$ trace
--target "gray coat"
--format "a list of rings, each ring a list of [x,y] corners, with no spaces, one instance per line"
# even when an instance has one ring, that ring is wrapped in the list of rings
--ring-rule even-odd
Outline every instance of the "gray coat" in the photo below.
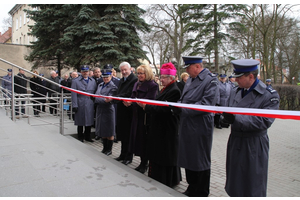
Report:
[[[180,117],[179,140],[179,146],[178,150],[179,154],[178,161],[178,166],[194,171],[202,171],[210,169],[211,161],[211,154],[212,142],[214,123],[214,118],[212,113],[192,110],[190,109],[182,109]],[[210,73],[208,69],[204,69],[196,78],[192,83],[192,78],[188,79],[183,90],[181,97],[178,102],[183,103],[201,105],[208,105],[213,106],[216,104],[218,92],[218,81],[216,76]]]
[[[75,125],[82,126],[92,126],[94,123],[94,102],[89,98],[91,97],[87,96],[73,92],[72,93],[72,107],[74,108],[78,108],[78,110],[75,114]],[[96,84],[95,80],[89,77],[89,81],[87,85],[86,81],[82,78],[84,77],[81,76],[77,78],[72,80],[72,83],[71,88],[82,91],[90,93],[94,93],[95,92]]]
[[[96,129],[95,134],[101,137],[110,137],[115,135],[115,109],[114,104],[108,103],[106,103],[104,98],[95,98],[95,104],[97,104],[96,111]],[[103,82],[99,84],[95,94],[100,95],[111,96],[115,95],[116,92],[118,88],[117,87],[112,80],[105,87]]]
[[[218,104],[221,106],[228,106],[228,101],[230,94],[232,88],[229,83],[224,83],[220,81],[219,82],[219,94],[220,100]]]
[[[229,196],[247,197],[260,196],[266,196],[267,183],[268,167],[269,137],[268,139],[267,130],[275,120],[274,118],[269,118],[246,115],[235,115],[235,120],[231,127],[231,134],[230,134],[227,146],[226,175],[226,184],[225,189]],[[272,109],[277,110],[279,107],[279,95],[275,90],[266,88],[266,86],[263,82],[259,81],[252,91],[242,98],[241,89],[237,88],[232,91],[229,101],[229,106],[232,107],[254,108],[263,109]]]
[[[12,91],[12,85],[11,80],[12,82],[12,76],[7,75],[3,77],[2,83],[2,87],[5,89],[7,89],[2,91],[5,93],[7,92],[5,91],[7,90],[10,94]],[[12,97],[10,96],[12,95],[8,94],[9,97]]]

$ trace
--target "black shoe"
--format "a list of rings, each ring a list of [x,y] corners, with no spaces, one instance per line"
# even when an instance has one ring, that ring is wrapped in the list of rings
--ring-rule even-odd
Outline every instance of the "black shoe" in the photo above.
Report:
[[[223,128],[219,125],[217,126],[216,127],[216,128],[221,129]]]
[[[145,166],[141,166],[141,167],[138,171],[142,173],[143,174],[147,171],[148,167],[147,165]]]
[[[142,166],[141,167],[141,163],[139,166],[134,169],[138,171],[139,171]]]
[[[123,161],[125,159],[121,156],[118,157],[114,159],[118,161]]]
[[[100,136],[96,136],[95,139],[95,140],[99,140],[100,138]]]
[[[124,160],[122,163],[125,165],[127,165],[133,162],[130,160]]]
[[[91,142],[95,142],[93,140],[89,138],[90,139],[85,139],[86,141]]]
[[[107,151],[103,153],[108,156],[112,154],[112,151],[110,150]]]

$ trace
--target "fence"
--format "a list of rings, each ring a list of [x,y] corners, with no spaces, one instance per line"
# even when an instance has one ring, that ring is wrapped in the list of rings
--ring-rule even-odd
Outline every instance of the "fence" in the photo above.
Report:
[[[29,119],[26,121],[30,124],[31,119],[33,116],[37,120],[41,121],[46,124],[49,124],[58,126],[61,134],[64,135],[65,123],[74,123],[71,121],[65,121],[65,113],[72,120],[72,113],[71,94],[67,93],[64,94],[63,89],[59,92],[53,90],[46,86],[36,83],[27,78],[17,77],[26,81],[27,85],[25,86],[15,83],[14,77],[15,75],[13,69],[11,73],[11,81],[7,80],[3,78],[0,78],[2,83],[8,83],[12,86],[10,90],[1,86],[0,89],[0,107],[5,108],[6,110],[6,115],[10,115],[11,119],[14,121],[20,117]],[[25,72],[44,80],[49,84],[51,84],[59,86],[59,84],[16,65],[5,60],[0,57],[0,61],[10,65],[12,68],[16,68],[21,69]],[[27,86],[30,84],[35,85],[39,87],[43,88],[48,91],[45,95],[37,91],[32,90]],[[17,94],[14,90],[15,86],[26,90],[28,94]],[[52,109],[54,114],[50,114],[46,112],[46,108]],[[44,116],[49,116],[54,119],[59,119],[59,122],[56,122]],[[41,115],[34,115],[38,112],[44,117],[38,117]],[[7,72],[7,69],[0,69],[2,71]],[[51,96],[46,96],[49,94],[49,90],[52,94]],[[32,91],[29,95],[28,91]],[[65,108],[68,107],[69,109]]]

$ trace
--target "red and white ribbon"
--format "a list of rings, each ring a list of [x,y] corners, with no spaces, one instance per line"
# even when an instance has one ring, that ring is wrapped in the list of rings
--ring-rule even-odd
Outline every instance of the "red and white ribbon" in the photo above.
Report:
[[[296,120],[300,120],[300,111],[277,110],[265,109],[242,108],[236,107],[232,107],[210,106],[192,104],[189,104],[169,102],[158,101],[154,100],[142,99],[138,99],[119,97],[107,96],[92,94],[77,90],[63,86],[60,86],[63,88],[70,91],[80,94],[88,96],[98,97],[102,98],[106,98],[123,101],[138,102],[145,104],[160,106],[170,106],[168,105],[184,108],[207,112],[218,113],[222,113],[224,112],[234,114],[248,115],[264,117],[272,118],[291,119]]]

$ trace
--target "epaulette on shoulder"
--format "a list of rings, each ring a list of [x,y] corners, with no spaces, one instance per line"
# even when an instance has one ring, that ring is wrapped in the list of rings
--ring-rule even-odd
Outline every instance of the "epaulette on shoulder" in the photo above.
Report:
[[[270,92],[272,94],[278,91],[275,90],[271,87],[267,87],[266,90]]]
[[[217,77],[217,75],[210,72],[211,73],[207,73],[212,77]]]

